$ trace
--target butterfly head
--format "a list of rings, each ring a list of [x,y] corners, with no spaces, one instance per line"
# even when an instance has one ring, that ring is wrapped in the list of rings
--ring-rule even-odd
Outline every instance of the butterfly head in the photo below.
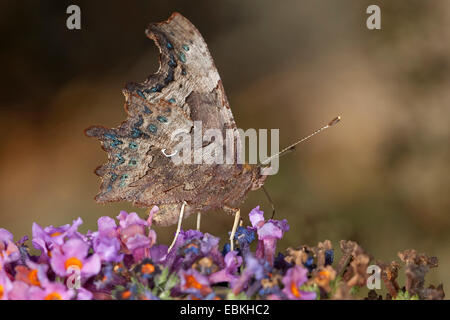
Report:
[[[264,184],[268,176],[267,172],[265,172],[264,167],[257,166],[253,166],[252,171],[252,183],[251,190],[256,190],[261,188]]]

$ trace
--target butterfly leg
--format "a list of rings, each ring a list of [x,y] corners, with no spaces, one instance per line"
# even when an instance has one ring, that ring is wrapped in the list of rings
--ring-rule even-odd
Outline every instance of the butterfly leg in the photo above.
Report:
[[[176,232],[173,240],[172,243],[168,249],[168,252],[170,252],[172,248],[175,244],[179,234],[181,230],[181,226],[183,218],[185,206],[187,204],[186,201],[183,201],[183,202],[179,216],[179,218]]]
[[[233,251],[234,249],[234,237],[236,233],[237,228],[240,221],[240,209],[237,209],[235,212],[235,218],[234,222],[230,236],[229,241],[230,239],[230,250]]]
[[[200,231],[201,217],[202,214],[200,210],[197,214],[197,225],[196,229],[199,231]]]

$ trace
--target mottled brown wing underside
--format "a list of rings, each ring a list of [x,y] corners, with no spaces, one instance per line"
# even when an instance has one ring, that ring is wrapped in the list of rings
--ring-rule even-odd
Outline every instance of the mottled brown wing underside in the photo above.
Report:
[[[162,149],[172,150],[178,142],[171,139],[171,133],[180,128],[192,133],[193,122],[199,120],[203,121],[203,128],[237,129],[219,76],[205,42],[198,30],[182,15],[174,13],[166,22],[151,24],[146,31],[147,36],[154,40],[160,51],[160,67],[157,73],[150,76],[142,83],[128,83],[123,91],[126,100],[125,105],[128,117],[120,126],[111,129],[100,126],[92,126],[85,131],[88,136],[98,138],[108,155],[108,162],[96,169],[96,173],[102,180],[100,193],[96,197],[97,202],[129,201],[138,206],[148,207],[152,205],[178,203],[188,201],[192,204],[207,204],[219,201],[222,184],[233,176],[239,174],[237,167],[233,165],[215,165],[176,165],[162,153]],[[209,197],[201,194],[207,186],[215,183],[217,190],[210,188]]]

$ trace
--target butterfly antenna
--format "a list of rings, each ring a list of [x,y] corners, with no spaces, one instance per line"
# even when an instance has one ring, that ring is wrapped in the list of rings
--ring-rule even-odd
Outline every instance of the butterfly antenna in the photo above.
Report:
[[[315,131],[309,135],[294,143],[268,158],[260,164],[263,165],[269,163],[273,158],[282,156],[282,155],[294,150],[297,145],[309,139],[319,133],[323,131],[340,122],[341,118],[340,115],[332,120],[326,125]]]
[[[264,185],[261,187],[264,192],[266,196],[268,201],[270,204],[272,208],[272,214],[271,219],[273,219],[275,215],[275,207],[274,203],[271,198],[268,192],[264,186]]]

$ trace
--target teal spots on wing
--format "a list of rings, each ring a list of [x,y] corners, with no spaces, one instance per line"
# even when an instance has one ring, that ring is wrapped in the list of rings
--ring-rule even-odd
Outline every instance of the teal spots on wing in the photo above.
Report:
[[[174,58],[172,57],[171,57],[168,64],[170,66],[168,67],[174,68],[178,65],[177,64]]]
[[[137,90],[137,93],[141,98],[146,99],[146,96],[144,94],[141,90]]]
[[[115,148],[119,145],[123,144],[123,142],[119,140],[115,139],[117,140],[115,140],[112,142],[111,143],[111,147]]]
[[[189,51],[189,46],[185,44],[183,46],[182,44],[182,48],[186,51]]]
[[[131,166],[135,166],[137,164],[137,160],[133,158],[129,160],[129,165]]]
[[[108,192],[112,190],[112,185],[116,180],[118,176],[117,174],[113,173],[111,173],[110,185],[108,185],[107,190]]]
[[[182,68],[181,74],[184,75],[188,74],[187,73],[185,68]]]
[[[121,154],[116,154],[117,160],[117,161],[116,165],[120,165],[124,163],[125,161],[125,160]]]
[[[157,132],[157,126],[153,124],[150,124],[147,128],[151,133],[156,134]]]
[[[168,41],[166,45],[167,49],[171,50],[169,49],[173,49],[173,45],[169,42]]]
[[[127,180],[129,176],[127,175],[129,174],[123,174],[120,178],[121,181],[119,185],[120,187],[124,187],[126,185],[126,181],[124,180]]]
[[[139,119],[137,123],[136,121],[135,127],[140,127],[143,123],[143,118],[140,114],[139,117]]]
[[[180,60],[184,63],[186,63],[186,57],[184,53],[182,52],[180,52],[179,56]]]
[[[147,114],[151,114],[152,112],[146,105],[144,108],[144,113]]]
[[[129,148],[133,150],[136,150],[138,147],[137,143],[133,142],[130,142],[129,144]]]
[[[106,137],[104,138],[110,139],[112,140],[110,144],[111,147],[114,148],[115,148],[119,145],[123,144],[123,141],[117,139],[117,136],[113,134],[107,133],[103,135]]]
[[[141,130],[137,128],[133,128],[131,134],[132,137],[134,138],[138,138],[142,136],[142,132]]]
[[[167,101],[170,103],[174,103],[177,101],[173,98],[172,98]]]
[[[164,87],[164,85],[160,84],[158,84],[149,89],[144,90],[144,92],[149,93],[161,92],[161,91]]]
[[[168,119],[166,117],[162,116],[157,116],[157,120],[162,123],[167,123],[168,121]]]

